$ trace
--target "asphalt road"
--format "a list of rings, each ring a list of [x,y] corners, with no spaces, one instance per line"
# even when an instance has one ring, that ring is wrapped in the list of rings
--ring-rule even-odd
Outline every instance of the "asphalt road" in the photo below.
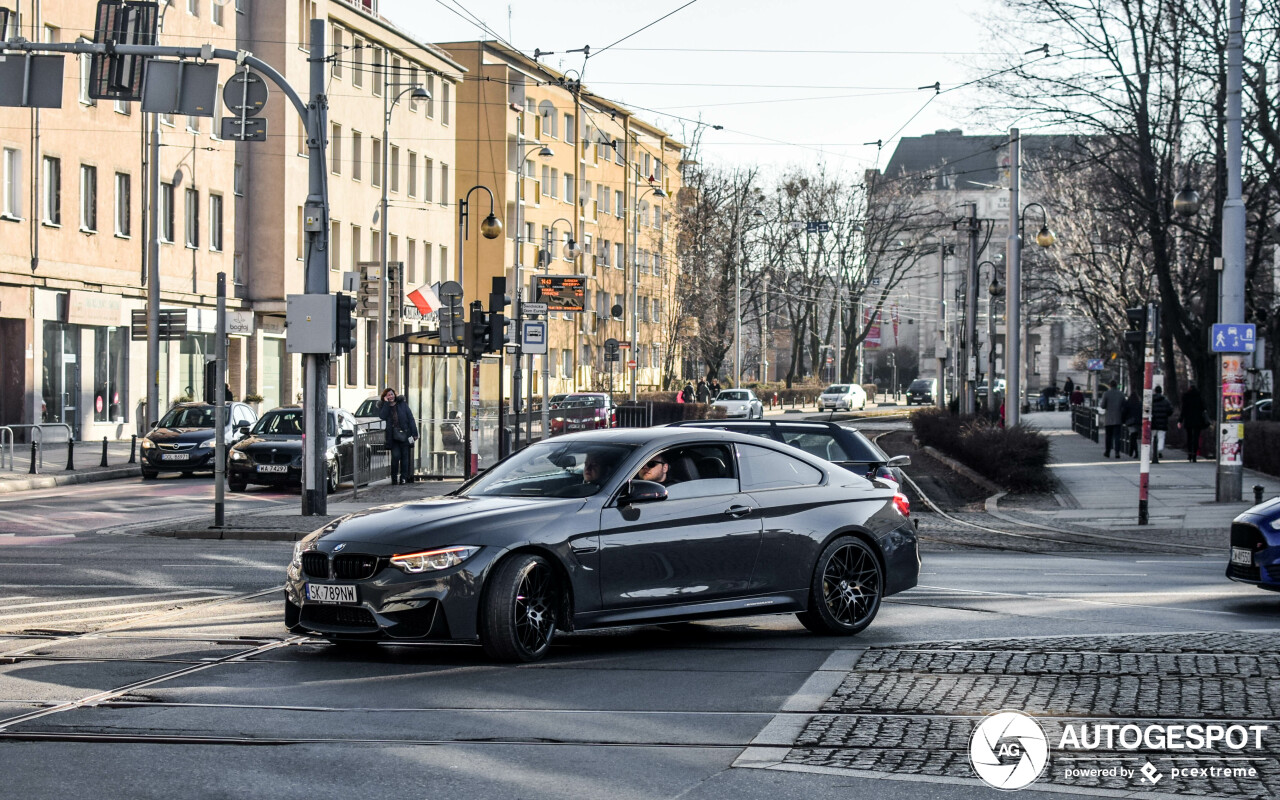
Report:
[[[145,480],[140,477],[0,495],[0,546],[5,545],[4,534],[38,534],[50,536],[69,536],[86,532],[125,527],[141,521],[150,522],[168,518],[174,519],[202,514],[212,517],[214,510],[214,484],[207,472],[185,477],[176,473],[166,473],[153,480]],[[301,506],[298,491],[253,485],[244,493],[225,493],[227,514]]]
[[[105,797],[437,798],[691,798],[1004,797],[984,787],[886,780],[817,772],[735,768],[746,747],[790,713],[826,701],[863,648],[963,639],[1221,631],[1280,631],[1277,596],[1225,581],[1218,557],[953,552],[926,553],[920,587],[889,600],[871,628],[853,640],[808,635],[792,617],[763,617],[667,630],[649,627],[563,636],[546,662],[522,666],[494,665],[475,647],[385,647],[368,654],[339,653],[326,644],[289,636],[281,625],[278,586],[292,545],[80,534],[70,538],[8,537],[0,561],[0,766],[7,796],[28,798]]]

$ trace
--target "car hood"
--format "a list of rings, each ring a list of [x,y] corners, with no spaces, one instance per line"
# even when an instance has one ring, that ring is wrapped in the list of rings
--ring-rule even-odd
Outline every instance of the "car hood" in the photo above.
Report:
[[[146,437],[156,443],[200,443],[216,436],[216,428],[156,428],[149,432]],[[230,429],[228,429],[228,438],[230,438]]]
[[[236,445],[236,449],[244,451],[252,451],[266,449],[274,449],[284,452],[301,450],[302,442],[301,437],[295,436],[265,435],[254,435],[246,438]]]
[[[717,406],[729,408],[747,406],[752,401],[742,400],[717,400],[712,403],[713,406]]]
[[[558,535],[570,533],[562,529],[566,517],[585,505],[582,498],[558,499],[507,497],[483,497],[441,496],[368,509],[337,521],[322,533],[317,541],[378,544],[394,547],[429,548],[453,545],[508,546],[519,541],[527,541],[540,531],[552,526],[559,526]]]

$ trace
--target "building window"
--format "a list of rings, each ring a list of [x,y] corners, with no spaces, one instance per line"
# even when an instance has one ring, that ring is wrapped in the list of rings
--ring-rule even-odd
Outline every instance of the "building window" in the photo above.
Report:
[[[331,219],[330,224],[330,230],[328,247],[328,251],[330,266],[330,271],[341,271],[341,226],[340,222]]]
[[[366,346],[365,350],[366,366],[365,385],[375,386],[377,379],[377,363],[378,359],[377,352],[377,328],[378,322],[370,319],[366,324]]]
[[[82,165],[80,172],[80,230],[87,232],[97,232],[97,167],[88,165]]]
[[[376,138],[371,138],[371,184],[376,187],[382,186],[382,165],[381,161],[382,155],[382,141]]]
[[[344,33],[342,28],[336,24],[331,26],[330,40],[331,44],[331,75],[336,78],[341,78],[342,74],[342,59],[346,57],[343,52],[343,43]]]
[[[403,287],[407,293],[416,287],[417,280],[416,249],[416,241],[411,238],[407,238],[407,253],[404,265],[404,276]]]
[[[223,4],[221,4],[219,0],[213,0],[212,5],[212,11],[211,16],[213,24],[217,26],[224,26],[224,21]]]
[[[122,115],[129,116],[131,113],[131,103],[127,101],[116,99],[113,103],[113,107],[115,112]]]
[[[199,17],[199,0],[187,0],[186,6],[188,15]]]
[[[355,88],[363,88],[364,82],[363,52],[364,42],[358,37],[353,37],[353,42],[350,56],[352,63],[352,83]]]
[[[446,164],[441,164],[441,187],[442,191],[441,204],[447,206],[450,204],[451,191],[449,171],[449,166]]]
[[[361,254],[360,250],[362,231],[360,227],[353,225],[351,229],[351,262],[353,270],[358,271],[361,258]]]
[[[573,192],[575,187],[574,177],[571,173],[564,173],[564,200],[567,202],[573,202]]]
[[[199,213],[200,207],[198,190],[193,188],[187,188],[184,193],[185,207],[185,242],[187,247],[196,248],[199,244]]]
[[[161,113],[159,116],[159,120],[162,125],[173,127],[174,125],[174,118],[172,114],[166,113]]]
[[[429,95],[426,101],[426,114],[428,118],[434,118],[435,106],[435,76],[429,73],[426,77],[426,89]]]
[[[351,133],[351,171],[353,180],[359,181],[362,180],[362,133],[353,130]]]
[[[88,106],[95,106],[97,102],[90,97],[90,88],[92,83],[91,58],[90,54],[79,54],[79,70],[80,74],[79,89],[79,103]],[[90,39],[80,37],[77,42],[83,44],[91,43]]]
[[[621,219],[624,215],[624,201],[623,192],[615,190],[614,195],[615,215]]]
[[[409,86],[416,87],[420,85],[420,79],[419,70],[416,65],[411,65],[410,70],[410,75]],[[420,102],[411,91],[410,96],[410,107],[411,111],[415,112],[419,109]]]
[[[450,111],[451,83],[447,81],[442,81],[442,92],[441,123],[444,125],[450,125]]]
[[[383,92],[384,51],[380,48],[374,47],[371,70],[372,72],[372,92],[374,96],[381,96]]]
[[[624,269],[625,261],[624,243],[615,243],[615,255],[614,266],[618,269]]]
[[[115,173],[115,236],[129,237],[131,225],[129,218],[129,211],[131,211],[132,193],[129,183],[129,175],[125,173]]]
[[[340,124],[336,123],[331,123],[331,146],[328,151],[331,155],[331,162],[330,166],[332,174],[338,175],[342,175],[341,162],[341,150],[342,128]]]
[[[564,114],[564,139],[567,144],[571,144],[575,143],[575,120],[574,115]]]
[[[238,196],[243,196],[244,192],[244,170],[243,165],[239,162],[235,162],[233,170],[233,193]]]
[[[448,247],[444,245],[440,245],[439,252],[439,276],[441,280],[450,275],[448,253]]]
[[[174,242],[174,210],[175,202],[174,185],[170,183],[161,183],[158,212],[159,222],[159,238],[161,242],[170,243]]]
[[[317,17],[316,1],[312,0],[299,0],[298,25],[298,48],[304,50],[310,50],[310,21]]]
[[[194,116],[186,116],[186,128],[187,132],[199,134],[199,118]]]
[[[211,193],[209,197],[210,202],[209,213],[209,242],[210,250],[220,252],[224,249],[223,238],[223,195]]]
[[[409,151],[407,157],[408,158],[407,165],[407,195],[411,198],[415,198],[417,194],[417,155],[414,151]]]
[[[61,207],[60,203],[61,181],[60,158],[45,156],[43,160],[43,176],[44,180],[43,195],[43,223],[50,225],[61,225]]]
[[[433,160],[429,158],[424,158],[425,166],[423,186],[423,199],[428,202],[433,201],[434,173],[434,164]]]
[[[389,149],[389,162],[388,166],[389,172],[388,178],[389,182],[389,190],[393,192],[399,192],[400,151],[398,146],[392,145]]]
[[[572,371],[572,351],[568,349],[561,349],[561,361],[560,378],[567,379],[571,377]]]
[[[10,219],[20,219],[22,215],[21,192],[21,151],[6,147],[3,151],[3,180],[2,217]]]

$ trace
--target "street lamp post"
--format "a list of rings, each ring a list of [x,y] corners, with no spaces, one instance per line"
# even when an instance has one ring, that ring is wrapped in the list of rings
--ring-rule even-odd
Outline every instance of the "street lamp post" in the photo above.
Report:
[[[389,145],[389,125],[393,109],[403,95],[412,92],[412,98],[430,100],[432,95],[420,84],[391,83],[386,81],[387,70],[384,64],[383,75],[384,122],[381,146],[381,169],[380,242],[379,310],[377,384],[379,392],[387,386],[387,370],[390,357],[389,339],[389,306],[388,241],[389,233],[388,216],[389,165],[388,161]],[[390,95],[391,89],[400,86],[406,86],[391,100]]]
[[[523,173],[530,143],[524,139],[522,127],[516,143],[516,228],[514,232],[515,264],[514,274],[516,289],[513,295],[513,316],[519,323],[523,318],[524,290],[522,272],[522,249],[524,228]],[[521,364],[522,348],[517,345],[512,374],[513,407],[518,415],[521,410],[520,399],[523,380]],[[547,392],[544,380],[543,392],[542,437],[547,436]],[[554,156],[554,151],[543,144],[538,151],[539,157],[546,158]],[[532,442],[532,421],[530,418],[526,430],[526,441]],[[528,355],[529,374],[533,375],[533,354]],[[549,353],[542,355],[545,373]],[[532,396],[532,385],[530,391],[530,403]]]
[[[998,267],[989,259],[977,265],[974,276],[979,275],[983,266],[990,266],[991,281],[987,288],[989,296],[987,320],[988,324],[987,341],[988,368],[986,377],[987,389],[986,403],[988,414],[994,413],[993,407],[995,391],[995,303],[997,299],[1005,294],[1005,288],[998,283]]]
[[[632,189],[632,209],[633,223],[631,255],[632,266],[631,275],[631,328],[629,361],[631,365],[631,401],[637,401],[638,397],[637,377],[638,361],[638,320],[639,316],[638,301],[639,272],[638,253],[639,219],[639,206],[641,198],[651,193],[659,199],[668,197],[667,193],[657,184],[651,175],[647,179],[651,187],[641,194],[639,187],[639,167],[632,163],[633,184]]]
[[[464,244],[469,237],[469,200],[472,193],[477,190],[483,190],[488,194],[490,202],[490,213],[481,223],[481,232],[484,238],[492,240],[498,238],[502,231],[502,225],[494,212],[494,195],[490,189],[482,185],[477,185],[470,188],[459,201],[459,244],[456,257],[458,282],[463,280],[464,259],[463,258]],[[471,454],[472,446],[472,413],[471,398],[473,382],[473,370],[478,376],[478,369],[474,370],[469,364],[466,371],[464,387],[464,406],[466,410],[464,417],[464,474],[469,478],[473,474]],[[477,284],[479,266],[477,264]],[[500,418],[499,425],[503,424]]]
[[[1008,289],[1006,308],[1006,386],[1005,425],[1010,428],[1018,424],[1020,416],[1021,394],[1021,261],[1022,227],[1026,211],[1033,207],[1039,208],[1044,221],[1036,237],[1036,243],[1043,248],[1051,247],[1056,238],[1047,226],[1047,213],[1041,204],[1032,203],[1023,208],[1019,202],[1020,180],[1020,136],[1018,128],[1010,128],[1010,230],[1007,244],[1008,258],[1006,282]]]

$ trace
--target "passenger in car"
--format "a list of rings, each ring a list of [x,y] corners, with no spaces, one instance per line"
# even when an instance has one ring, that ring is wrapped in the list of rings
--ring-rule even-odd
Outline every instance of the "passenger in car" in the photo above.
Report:
[[[668,483],[669,464],[665,454],[659,453],[643,465],[633,479],[656,482],[664,485]]]

